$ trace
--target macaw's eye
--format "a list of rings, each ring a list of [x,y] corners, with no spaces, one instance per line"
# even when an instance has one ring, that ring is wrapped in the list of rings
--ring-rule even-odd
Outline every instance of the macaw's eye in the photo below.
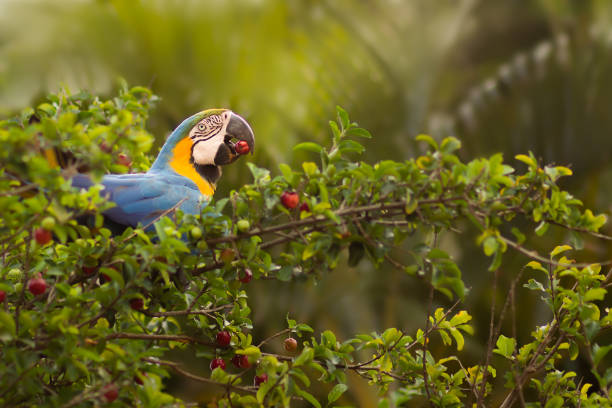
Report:
[[[199,125],[198,123],[198,129],[200,130],[204,130],[205,128],[205,126],[204,125],[200,123]]]

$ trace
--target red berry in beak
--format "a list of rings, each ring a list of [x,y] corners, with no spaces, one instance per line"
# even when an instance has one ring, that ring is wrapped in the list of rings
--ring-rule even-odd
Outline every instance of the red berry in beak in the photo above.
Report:
[[[238,154],[242,155],[246,154],[250,152],[250,148],[247,142],[243,140],[241,140],[237,142],[234,147],[235,149]]]

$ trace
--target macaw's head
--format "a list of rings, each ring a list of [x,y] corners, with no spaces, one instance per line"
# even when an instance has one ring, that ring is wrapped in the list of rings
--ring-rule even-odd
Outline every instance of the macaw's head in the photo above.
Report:
[[[159,170],[169,167],[177,173],[189,178],[197,184],[201,192],[206,195],[211,195],[221,174],[221,166],[232,163],[246,152],[253,152],[254,146],[254,134],[248,123],[240,116],[227,109],[210,109],[198,113],[184,120],[174,131],[167,140],[151,170]]]
[[[191,159],[195,165],[204,166],[210,165],[221,166],[229,164],[235,161],[240,155],[236,150],[236,144],[241,141],[246,142],[251,153],[254,148],[254,135],[249,125],[243,118],[229,110],[221,109],[212,109],[195,114],[194,123],[189,132],[188,136],[191,143]]]

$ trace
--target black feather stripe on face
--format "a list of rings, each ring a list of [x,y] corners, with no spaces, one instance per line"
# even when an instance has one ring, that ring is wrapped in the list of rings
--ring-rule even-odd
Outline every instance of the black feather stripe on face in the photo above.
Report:
[[[216,154],[214,159],[214,163],[217,165],[225,165],[229,164],[233,161],[232,158],[232,153],[230,149],[227,145],[228,144],[222,143],[224,144],[219,145],[219,147]]]
[[[221,176],[222,171],[221,171],[220,167],[213,165],[200,165],[193,163],[195,169],[206,181],[215,186]]]

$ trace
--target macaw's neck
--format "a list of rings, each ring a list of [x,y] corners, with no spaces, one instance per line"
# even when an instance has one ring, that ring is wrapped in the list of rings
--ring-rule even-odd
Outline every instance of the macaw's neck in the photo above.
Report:
[[[195,183],[202,194],[209,197],[213,195],[216,187],[216,183],[221,175],[221,171],[219,167],[212,165],[198,165],[193,163],[192,154],[192,142],[187,136],[177,141],[172,140],[172,134],[159,154],[150,171],[173,171],[180,175],[188,178]]]

